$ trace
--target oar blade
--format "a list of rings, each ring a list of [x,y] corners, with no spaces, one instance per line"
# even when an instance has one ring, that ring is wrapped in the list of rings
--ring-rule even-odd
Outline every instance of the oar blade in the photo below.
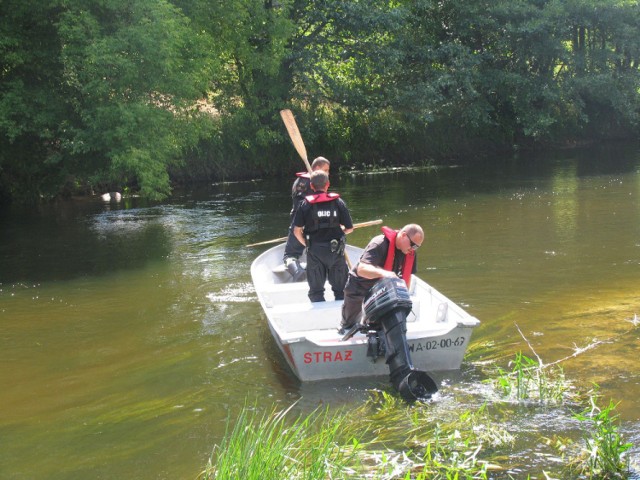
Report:
[[[311,172],[311,167],[308,160],[306,149],[296,122],[292,112],[288,109],[280,110],[280,114],[294,146],[300,156],[304,162],[309,172]]]

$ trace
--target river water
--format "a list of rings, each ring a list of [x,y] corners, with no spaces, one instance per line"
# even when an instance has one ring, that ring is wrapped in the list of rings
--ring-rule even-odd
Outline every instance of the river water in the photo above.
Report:
[[[301,384],[292,376],[270,336],[250,281],[249,267],[254,257],[268,247],[246,248],[247,244],[285,235],[290,205],[289,182],[265,180],[221,185],[176,194],[163,204],[147,204],[133,197],[116,206],[92,198],[29,210],[13,207],[0,213],[0,479],[193,479],[201,471],[227,423],[246,404],[269,410],[273,404],[310,410],[323,403],[336,408],[363,403],[370,388],[385,388],[384,379]],[[532,348],[546,363],[561,359],[597,341],[603,343],[562,363],[568,378],[583,388],[597,382],[603,394],[620,402],[618,409],[627,438],[640,445],[640,377],[638,333],[630,321],[640,310],[640,150],[635,146],[611,146],[489,161],[476,166],[368,175],[332,174],[332,190],[341,192],[357,223],[379,218],[394,228],[413,221],[423,226],[427,236],[418,258],[419,275],[481,320],[462,371],[445,375],[445,384],[471,390],[479,380],[477,366],[489,360],[504,367],[518,350],[533,357]],[[356,230],[348,241],[362,247],[379,231],[375,227]],[[537,429],[552,434],[555,424],[542,421]]]

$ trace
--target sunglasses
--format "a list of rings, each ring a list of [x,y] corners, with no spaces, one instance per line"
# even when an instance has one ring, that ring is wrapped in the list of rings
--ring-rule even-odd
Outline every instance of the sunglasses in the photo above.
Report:
[[[407,237],[408,239],[410,244],[410,248],[415,251],[416,250],[421,246],[421,245],[414,243],[408,235],[407,233]]]

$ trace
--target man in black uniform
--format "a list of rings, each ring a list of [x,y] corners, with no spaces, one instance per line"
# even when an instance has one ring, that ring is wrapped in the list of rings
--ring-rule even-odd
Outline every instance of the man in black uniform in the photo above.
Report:
[[[312,302],[318,302],[325,301],[324,295],[325,283],[328,279],[336,300],[344,299],[344,287],[347,279],[348,269],[344,254],[347,234],[353,231],[353,223],[347,206],[337,193],[326,193],[329,186],[328,175],[322,171],[314,171],[311,175],[311,187],[314,193],[306,197],[298,209],[294,219],[294,234],[300,243],[307,247],[307,280],[310,288],[308,296]]]
[[[424,240],[424,231],[418,224],[408,224],[398,231],[382,226],[382,234],[375,237],[368,244],[358,262],[350,271],[344,293],[345,294],[342,315],[340,334],[344,334],[360,321],[363,301],[365,296],[373,285],[382,277],[399,277],[404,279],[409,288],[412,273],[416,273],[416,257],[415,252],[422,244]]]
[[[289,232],[285,248],[283,259],[286,268],[292,276],[294,281],[302,280],[305,270],[300,266],[299,259],[304,251],[305,246],[298,241],[293,233],[295,215],[305,197],[314,193],[311,188],[309,172],[300,172],[296,174],[297,177],[292,186],[292,208],[290,214],[290,222]],[[324,171],[328,177],[330,169],[330,161],[323,157],[317,157],[311,164],[312,171]]]

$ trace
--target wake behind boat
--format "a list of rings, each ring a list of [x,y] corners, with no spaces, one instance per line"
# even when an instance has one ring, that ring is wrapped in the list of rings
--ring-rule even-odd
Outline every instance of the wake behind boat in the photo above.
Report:
[[[265,313],[270,330],[278,346],[295,375],[302,381],[310,381],[352,377],[384,375],[390,373],[383,354],[366,333],[360,331],[344,342],[338,332],[341,316],[342,301],[335,301],[330,286],[326,284],[326,301],[313,303],[307,298],[308,286],[307,281],[293,282],[291,275],[283,268],[284,243],[264,252],[255,259],[251,267],[251,275],[258,298]],[[459,369],[474,328],[479,325],[479,321],[424,281],[413,274],[409,291],[411,309],[406,318],[406,340],[413,366],[418,370],[434,372]],[[347,256],[355,264],[364,250],[347,244],[346,249]]]

